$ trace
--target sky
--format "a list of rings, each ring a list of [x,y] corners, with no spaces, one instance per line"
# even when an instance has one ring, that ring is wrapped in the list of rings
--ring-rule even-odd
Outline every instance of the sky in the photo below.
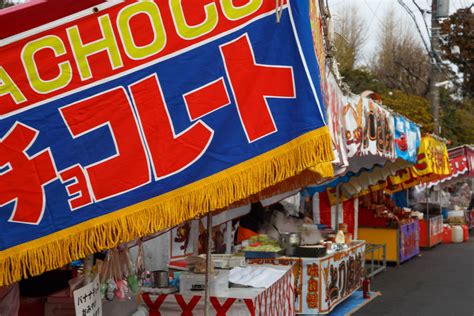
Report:
[[[420,38],[419,34],[414,23],[405,10],[396,0],[328,0],[329,7],[332,13],[336,12],[350,6],[357,6],[361,15],[365,20],[369,30],[367,41],[362,51],[360,63],[367,64],[374,54],[380,30],[382,26],[384,17],[386,12],[393,8],[396,14],[403,22],[408,24],[415,34]],[[415,14],[425,40],[429,43],[428,38],[429,38],[424,26],[422,16],[419,10],[417,9],[412,0],[403,0]],[[474,0],[450,0],[450,13],[454,13],[457,9],[467,7],[474,3]],[[431,0],[415,0],[418,5],[423,9],[431,9]],[[431,16],[427,14],[426,19],[429,28]]]
[[[346,7],[355,5],[359,10],[366,21],[369,31],[367,41],[361,53],[361,59],[358,63],[367,65],[374,55],[380,30],[382,26],[384,17],[386,12],[393,8],[396,14],[400,17],[402,21],[410,26],[421,41],[421,37],[419,36],[414,23],[405,10],[396,0],[327,0],[332,14]],[[415,14],[426,42],[429,44],[429,36],[424,27],[422,15],[413,3],[415,1],[423,9],[431,10],[431,0],[403,0],[411,9]],[[449,0],[450,4],[450,14],[454,12],[458,9],[467,7],[472,4],[474,4],[474,0]],[[429,28],[431,16],[426,14],[426,20]],[[12,0],[19,3],[26,2],[28,0]]]

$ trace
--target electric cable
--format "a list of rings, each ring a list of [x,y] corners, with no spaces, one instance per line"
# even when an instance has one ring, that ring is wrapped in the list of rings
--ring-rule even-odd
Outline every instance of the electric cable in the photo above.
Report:
[[[433,57],[435,63],[437,64],[437,59],[434,52],[429,48],[422,33],[418,23],[416,19],[416,17],[414,13],[402,0],[398,0],[398,2],[407,12],[412,19],[413,20],[418,32],[419,33],[423,43],[424,47],[427,52],[429,56]]]
[[[428,10],[422,9],[415,0],[412,0],[412,1],[416,7],[417,7],[420,12],[422,16],[423,20],[428,36],[431,36],[431,33],[427,24],[424,14],[430,10]]]

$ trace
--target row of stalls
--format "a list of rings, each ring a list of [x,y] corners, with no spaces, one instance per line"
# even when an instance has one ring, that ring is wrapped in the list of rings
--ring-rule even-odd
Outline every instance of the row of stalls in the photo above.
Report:
[[[20,315],[262,315],[327,314],[362,286],[368,244],[385,244],[386,260],[401,263],[417,255],[420,246],[437,244],[443,236],[442,209],[433,210],[429,200],[436,190],[423,190],[472,172],[472,148],[456,149],[449,161],[445,141],[433,135],[421,135],[420,126],[385,107],[373,91],[357,95],[343,92],[334,59],[326,59],[327,44],[323,39],[328,30],[317,1],[252,0],[238,6],[231,1],[205,5],[206,20],[201,23],[203,6],[201,2],[123,1],[86,1],[65,8],[50,0],[12,7],[0,17],[17,21],[3,37],[0,106],[0,289],[11,299],[10,312],[19,306],[13,302],[20,288]]]
[[[450,218],[464,218],[460,222],[465,224],[471,229],[474,225],[474,216],[472,208],[474,201],[472,201],[473,184],[472,179],[474,175],[474,149],[470,144],[457,147],[448,150],[451,169],[451,173],[447,176],[436,179],[424,185],[419,186],[419,190],[427,189],[437,193],[435,202],[440,206],[444,220],[451,223]],[[456,219],[452,222],[456,223]]]
[[[472,228],[473,191],[472,186],[472,147],[467,145],[447,150],[443,141],[432,135],[425,135],[421,139],[415,162],[412,166],[390,171],[384,167],[375,167],[371,170],[361,172],[364,176],[353,175],[333,181],[328,184],[306,187],[309,194],[313,194],[313,206],[316,222],[334,227],[339,223],[348,223],[354,235],[368,243],[386,245],[384,260],[400,264],[419,254],[421,248],[431,248],[443,242],[448,243],[452,242],[450,225],[455,225],[460,231],[462,224],[463,232],[460,241],[468,239],[468,229]],[[349,193],[344,186],[355,182],[359,189]],[[370,173],[384,173],[382,177],[371,180]],[[381,260],[381,253],[375,257]]]
[[[2,30],[0,84],[0,314],[5,315],[177,315],[293,315],[301,312],[302,305],[295,305],[296,300],[307,301],[314,311],[333,308],[321,291],[323,282],[337,283],[331,257],[310,264],[286,262],[265,265],[249,262],[234,244],[233,221],[253,212],[262,215],[264,201],[271,197],[270,206],[281,200],[276,196],[334,176],[331,135],[326,122],[322,71],[324,63],[315,52],[314,37],[322,41],[322,27],[319,19],[317,1],[288,1],[258,0],[203,3],[199,1],[82,1],[66,5],[57,0],[25,3],[0,12],[0,24],[12,26]],[[350,243],[328,251],[359,271],[343,289],[347,294],[360,285],[363,242]],[[259,236],[241,247],[278,247],[278,251],[258,251],[262,253],[280,254],[280,245],[268,237]],[[339,292],[332,287],[330,297],[338,301]]]

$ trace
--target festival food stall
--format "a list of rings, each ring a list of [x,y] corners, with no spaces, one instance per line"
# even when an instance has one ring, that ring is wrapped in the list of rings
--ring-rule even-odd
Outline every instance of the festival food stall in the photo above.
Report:
[[[369,243],[382,244],[386,244],[386,261],[393,262],[399,264],[419,254],[419,237],[420,233],[418,217],[413,217],[411,210],[397,207],[389,196],[384,195],[383,190],[378,190],[359,198],[360,203],[359,210],[359,220],[358,237]],[[376,259],[382,259],[377,257]]]
[[[434,180],[426,184],[429,188],[437,185],[449,185],[451,182],[465,178],[465,177],[470,178],[474,177],[474,148],[469,145],[465,145],[457,147],[448,149],[449,163],[451,168],[451,172],[447,175]]]
[[[348,230],[357,239],[364,240],[369,243],[386,245],[387,260],[399,263],[403,262],[419,254],[419,228],[418,217],[413,217],[410,209],[397,208],[389,196],[384,196],[384,190],[390,192],[388,178],[392,177],[412,166],[417,162],[417,155],[421,137],[419,126],[399,115],[389,113],[373,100],[362,98],[358,99],[348,99],[344,119],[344,125],[348,139],[347,144],[349,166],[344,173],[337,178],[321,185],[311,186],[305,189],[315,193],[313,199],[313,210],[315,222],[336,228],[339,223],[344,223],[348,225]],[[353,135],[360,135],[360,140]],[[393,120],[393,124],[388,123]]]
[[[450,174],[451,170],[449,163],[445,141],[432,135],[426,135],[422,138],[418,154],[418,162],[411,168],[400,171],[394,176],[388,177],[386,192],[393,193],[403,190],[407,190],[416,186],[420,187],[420,185],[426,187],[426,184],[433,180]],[[418,210],[423,212],[423,218],[420,218],[420,247],[431,247],[438,244],[442,241],[443,231],[442,222],[441,207],[439,204],[439,193],[424,189],[424,193],[418,194],[414,202],[415,207],[418,207]],[[436,207],[430,206],[430,201],[436,201]]]
[[[365,243],[362,241],[354,241],[347,245],[345,249],[319,257],[281,257],[273,259],[251,259],[250,263],[265,264],[288,265],[294,265],[296,272],[294,286],[296,290],[295,303],[295,313],[310,315],[328,314],[340,303],[353,294],[361,286],[363,275],[363,270],[365,259]]]
[[[15,33],[16,27],[4,39],[0,51],[2,66],[0,70],[0,259],[0,287],[58,268],[109,248],[102,270],[87,260],[84,264],[84,278],[76,280],[74,300],[82,310],[99,310],[102,294],[107,300],[124,299],[137,294],[140,282],[147,282],[141,270],[132,271],[127,249],[132,240],[160,232],[211,212],[294,189],[333,175],[331,138],[324,118],[318,64],[311,39],[308,4],[303,1],[282,2],[279,7],[271,0],[252,0],[238,7],[231,1],[222,1],[221,5],[193,2],[131,1],[105,2],[78,12],[66,12],[49,20],[49,24]],[[266,290],[255,291],[247,296],[236,294],[221,301],[221,295],[208,299],[208,286],[203,300],[191,299],[193,304],[228,306],[233,299],[244,298],[244,304],[279,315],[276,305],[264,306],[258,302],[284,287],[293,278],[288,268],[278,268],[286,272]],[[285,290],[287,304],[277,306],[292,314],[291,291]],[[37,19],[41,14],[32,8],[21,19]],[[168,296],[180,306],[180,295]]]
[[[451,171],[449,175],[436,179],[426,184],[426,187],[433,188],[437,186],[443,190],[449,200],[448,202],[449,210],[456,212],[464,212],[464,219],[461,223],[467,224],[470,228],[474,226],[474,209],[468,209],[471,202],[473,189],[472,188],[472,180],[474,176],[474,148],[469,145],[464,145],[458,147],[449,149],[448,152]],[[448,219],[455,217],[448,213]]]
[[[306,188],[310,195],[313,195],[313,210],[316,223],[324,224],[335,228],[339,222],[343,222],[349,224],[349,232],[358,237],[357,227],[361,224],[358,218],[359,202],[360,197],[372,192],[385,189],[387,185],[387,178],[394,175],[416,163],[418,149],[420,142],[420,129],[416,124],[397,114],[393,114],[385,109],[375,101],[369,98],[352,96],[346,97],[342,120],[343,132],[348,157],[349,165],[341,175],[334,179],[321,184],[313,185]]]
[[[380,244],[385,244],[386,248],[385,253],[385,260],[400,264],[419,254],[419,233],[420,229],[419,224],[418,217],[412,215],[412,210],[404,208],[397,207],[392,199],[389,195],[385,195],[384,192],[392,193],[389,186],[389,179],[406,169],[394,167],[390,172],[386,172],[380,177],[386,176],[378,185],[370,186],[370,193],[360,197],[359,202],[358,214],[359,218],[358,237],[365,240],[369,243]],[[417,125],[401,116],[395,114],[394,118],[395,136],[395,146],[396,156],[400,159],[413,164],[417,162],[417,155],[420,144],[420,130]],[[381,253],[376,253],[374,258],[380,260]]]
[[[238,271],[257,277],[256,270],[263,270],[265,274],[265,279],[271,281],[272,277],[277,280],[263,287],[261,283],[256,287],[240,287],[228,288],[225,282],[211,294],[210,298],[212,315],[294,315],[294,295],[292,266],[286,266],[282,265],[266,267],[262,265],[250,265]],[[204,297],[190,292],[184,294],[158,294],[146,293],[142,294],[141,298],[143,302],[142,307],[146,306],[146,311],[151,315],[158,314],[179,316],[184,314],[191,315],[204,315],[205,311],[204,306]],[[244,282],[242,283],[255,285],[254,282]],[[230,276],[229,280],[233,280],[233,276]],[[182,275],[180,279],[185,279]]]

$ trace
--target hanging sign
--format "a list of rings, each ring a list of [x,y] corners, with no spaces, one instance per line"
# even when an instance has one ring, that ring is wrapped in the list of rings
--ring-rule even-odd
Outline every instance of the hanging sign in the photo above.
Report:
[[[395,160],[393,116],[374,101],[365,97],[353,96],[347,98],[343,109],[344,121],[344,128],[348,157],[371,155],[384,157],[393,160]]]
[[[429,135],[428,135],[421,138],[419,150],[418,151],[417,162],[414,166],[400,170],[394,176],[389,176],[386,191],[391,194],[392,194],[401,190],[410,188],[420,184],[438,180],[452,173],[447,151],[446,144]]]
[[[394,115],[395,137],[395,141],[396,157],[404,160],[415,163],[417,162],[417,155],[421,137],[420,133],[420,129],[417,125],[403,117],[399,115]]]
[[[343,103],[344,97],[332,73],[327,74],[326,82],[327,86],[325,91],[326,95],[326,101],[327,119],[328,127],[331,133],[333,144],[333,148],[335,159],[334,163],[338,168],[339,172],[342,173],[348,165],[346,144],[343,129],[343,118],[342,114],[343,110]]]
[[[449,175],[451,171],[449,163],[449,159],[447,151],[446,144],[428,135],[422,138],[418,154],[418,161],[412,169],[414,176],[419,177],[424,176],[428,176],[432,175],[436,177],[440,176]]]
[[[283,2],[278,8],[282,18],[277,24],[275,0],[254,0],[246,1],[222,0],[218,1],[134,1],[110,2],[104,10],[91,10],[59,20],[43,28],[10,38],[0,49],[0,278],[0,286],[60,266],[85,255],[177,224],[247,197],[312,167],[328,175],[332,174],[332,154],[330,136],[325,123],[318,76],[317,63],[311,38],[308,3],[304,1]]]
[[[426,185],[430,187],[442,183],[447,182],[461,176],[474,176],[472,168],[473,156],[473,151],[470,146],[466,145],[466,146],[451,149],[448,151],[449,157],[449,161],[451,172],[449,175],[443,177],[439,177]]]
[[[73,294],[75,309],[75,316],[102,316],[102,303],[100,289],[99,275],[97,275],[92,282],[74,291]]]

